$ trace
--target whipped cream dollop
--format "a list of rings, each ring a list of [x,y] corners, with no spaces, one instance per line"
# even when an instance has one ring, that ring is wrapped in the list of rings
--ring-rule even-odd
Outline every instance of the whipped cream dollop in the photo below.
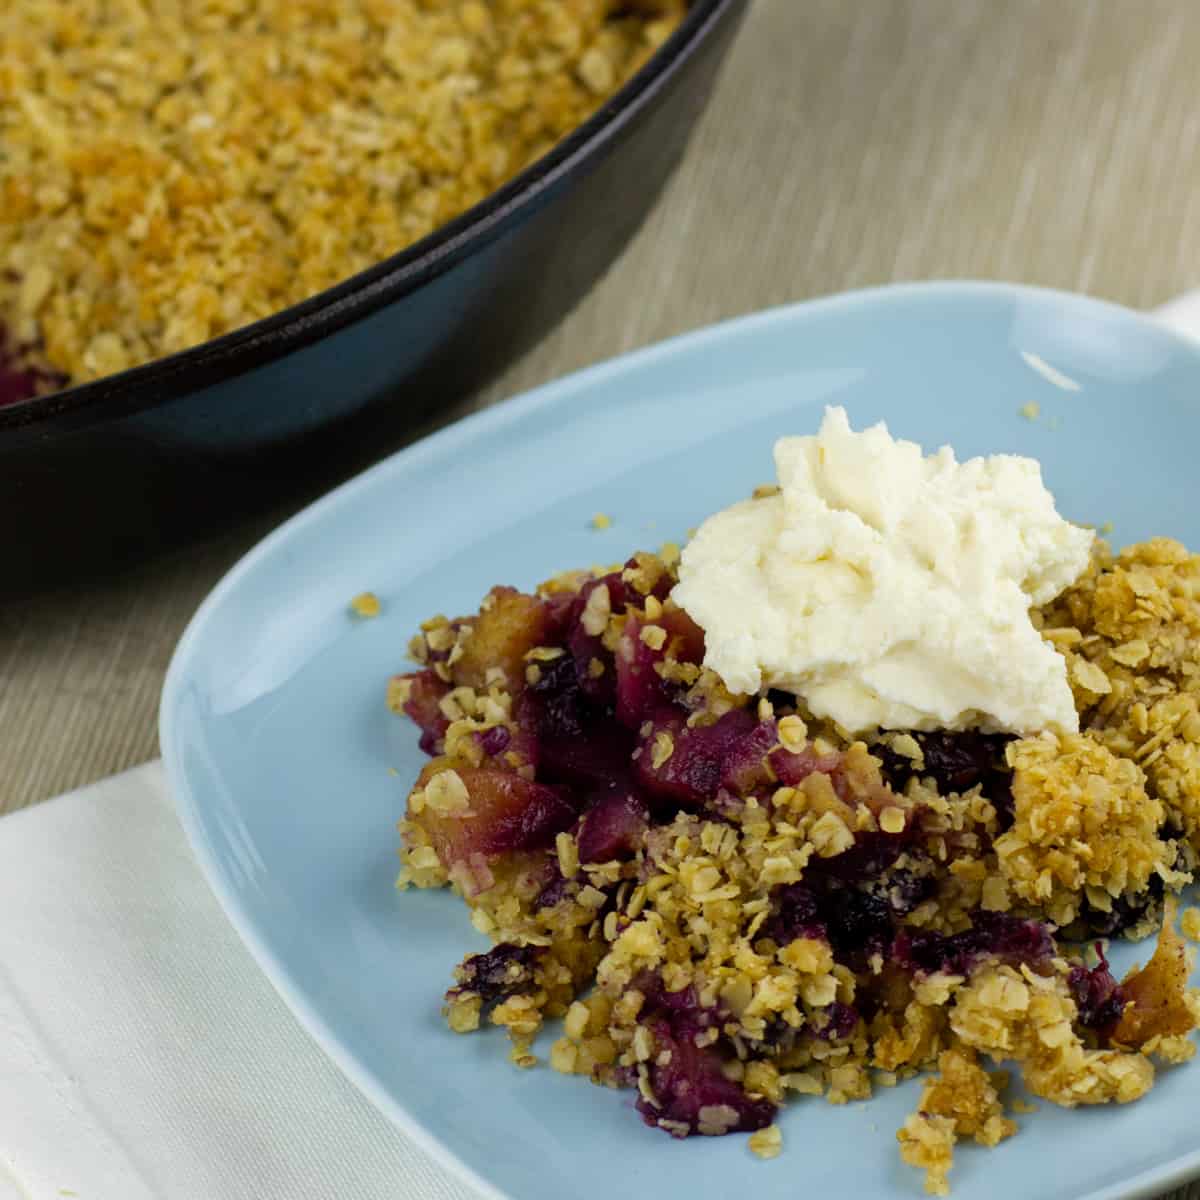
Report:
[[[1035,460],[1009,454],[958,462],[949,446],[927,456],[916,443],[893,439],[884,423],[855,433],[842,408],[828,408],[817,436],[781,438],[774,447],[779,492],[739,503],[707,519],[683,551],[674,598],[706,632],[706,664],[735,692],[782,689],[801,697],[815,716],[830,717],[853,734],[875,728],[1007,731],[1078,730],[1064,659],[1039,635],[1029,610],[1052,599],[1077,579],[1088,565],[1094,534],[1061,518]]]

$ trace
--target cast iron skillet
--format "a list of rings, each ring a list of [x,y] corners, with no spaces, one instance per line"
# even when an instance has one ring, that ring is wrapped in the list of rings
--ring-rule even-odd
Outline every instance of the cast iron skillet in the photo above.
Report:
[[[543,335],[597,279],[645,217],[678,159],[749,0],[694,0],[681,26],[633,80],[554,150],[477,206],[405,251],[298,305],[200,346],[113,376],[0,409],[0,596],[119,566],[235,520],[240,515],[382,455],[433,408],[451,403]]]

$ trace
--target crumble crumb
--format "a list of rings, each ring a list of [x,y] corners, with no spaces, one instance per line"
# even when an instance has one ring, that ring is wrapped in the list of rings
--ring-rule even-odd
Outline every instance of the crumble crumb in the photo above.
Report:
[[[779,1126],[774,1123],[765,1128],[757,1131],[751,1135],[748,1141],[749,1148],[760,1158],[769,1159],[777,1157],[782,1152],[782,1135]]]
[[[1200,942],[1200,908],[1193,906],[1185,910],[1181,918],[1180,927],[1184,935],[1192,942]]]
[[[926,1169],[926,1190],[934,1195],[948,1194],[947,1175],[953,1164],[954,1142],[963,1137],[971,1137],[981,1145],[994,1146],[1017,1131],[1017,1124],[1004,1116],[998,1094],[1009,1082],[1003,1073],[990,1074],[980,1068],[973,1052],[948,1049],[938,1057],[938,1073],[925,1084],[916,1112],[909,1117],[897,1135],[904,1161]]]
[[[375,593],[368,591],[356,595],[350,602],[350,608],[357,617],[364,619],[370,619],[379,616],[381,611],[381,602]]]
[[[602,512],[598,512],[592,517],[591,522],[592,527],[596,530],[605,530],[611,527],[612,521],[610,516]]]
[[[954,1121],[948,1117],[917,1112],[910,1114],[897,1134],[902,1160],[912,1166],[925,1171],[924,1189],[928,1194],[940,1196],[949,1195],[948,1173],[953,1164],[953,1154],[955,1142]]]
[[[1040,406],[1036,401],[1031,401],[1022,406],[1019,410],[1020,415],[1031,422],[1036,420],[1040,414]]]

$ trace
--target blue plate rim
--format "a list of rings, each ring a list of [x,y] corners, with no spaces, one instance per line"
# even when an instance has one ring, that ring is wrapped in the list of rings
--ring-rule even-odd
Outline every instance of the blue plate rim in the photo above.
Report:
[[[1057,289],[992,280],[946,279],[895,283],[845,291],[773,307],[704,326],[577,370],[468,415],[392,454],[312,502],[259,541],[230,568],[197,608],[175,647],[160,696],[158,730],[162,758],[171,796],[191,850],[227,919],[302,1028],[368,1100],[421,1149],[488,1200],[515,1200],[460,1159],[451,1147],[416,1121],[369,1069],[346,1050],[255,925],[220,865],[202,821],[201,810],[182,767],[174,720],[192,656],[210,618],[247,575],[278,546],[350,503],[381,476],[400,474],[429,457],[460,452],[466,445],[610,376],[686,352],[705,343],[822,313],[888,300],[983,296],[1060,302],[1142,324],[1147,333],[1170,342],[1184,354],[1200,360],[1200,344],[1142,312],[1104,299]],[[1076,1196],[1072,1200],[1144,1200],[1200,1175],[1200,1145],[1194,1151],[1118,1184]]]

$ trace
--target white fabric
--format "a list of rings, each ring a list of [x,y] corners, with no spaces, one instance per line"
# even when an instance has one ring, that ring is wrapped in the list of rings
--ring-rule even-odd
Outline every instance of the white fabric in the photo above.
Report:
[[[476,1195],[408,1141],[368,1104],[300,1028],[239,941],[197,869],[171,806],[160,764],[155,763],[0,820],[0,1200],[331,1200],[467,1200]]]

